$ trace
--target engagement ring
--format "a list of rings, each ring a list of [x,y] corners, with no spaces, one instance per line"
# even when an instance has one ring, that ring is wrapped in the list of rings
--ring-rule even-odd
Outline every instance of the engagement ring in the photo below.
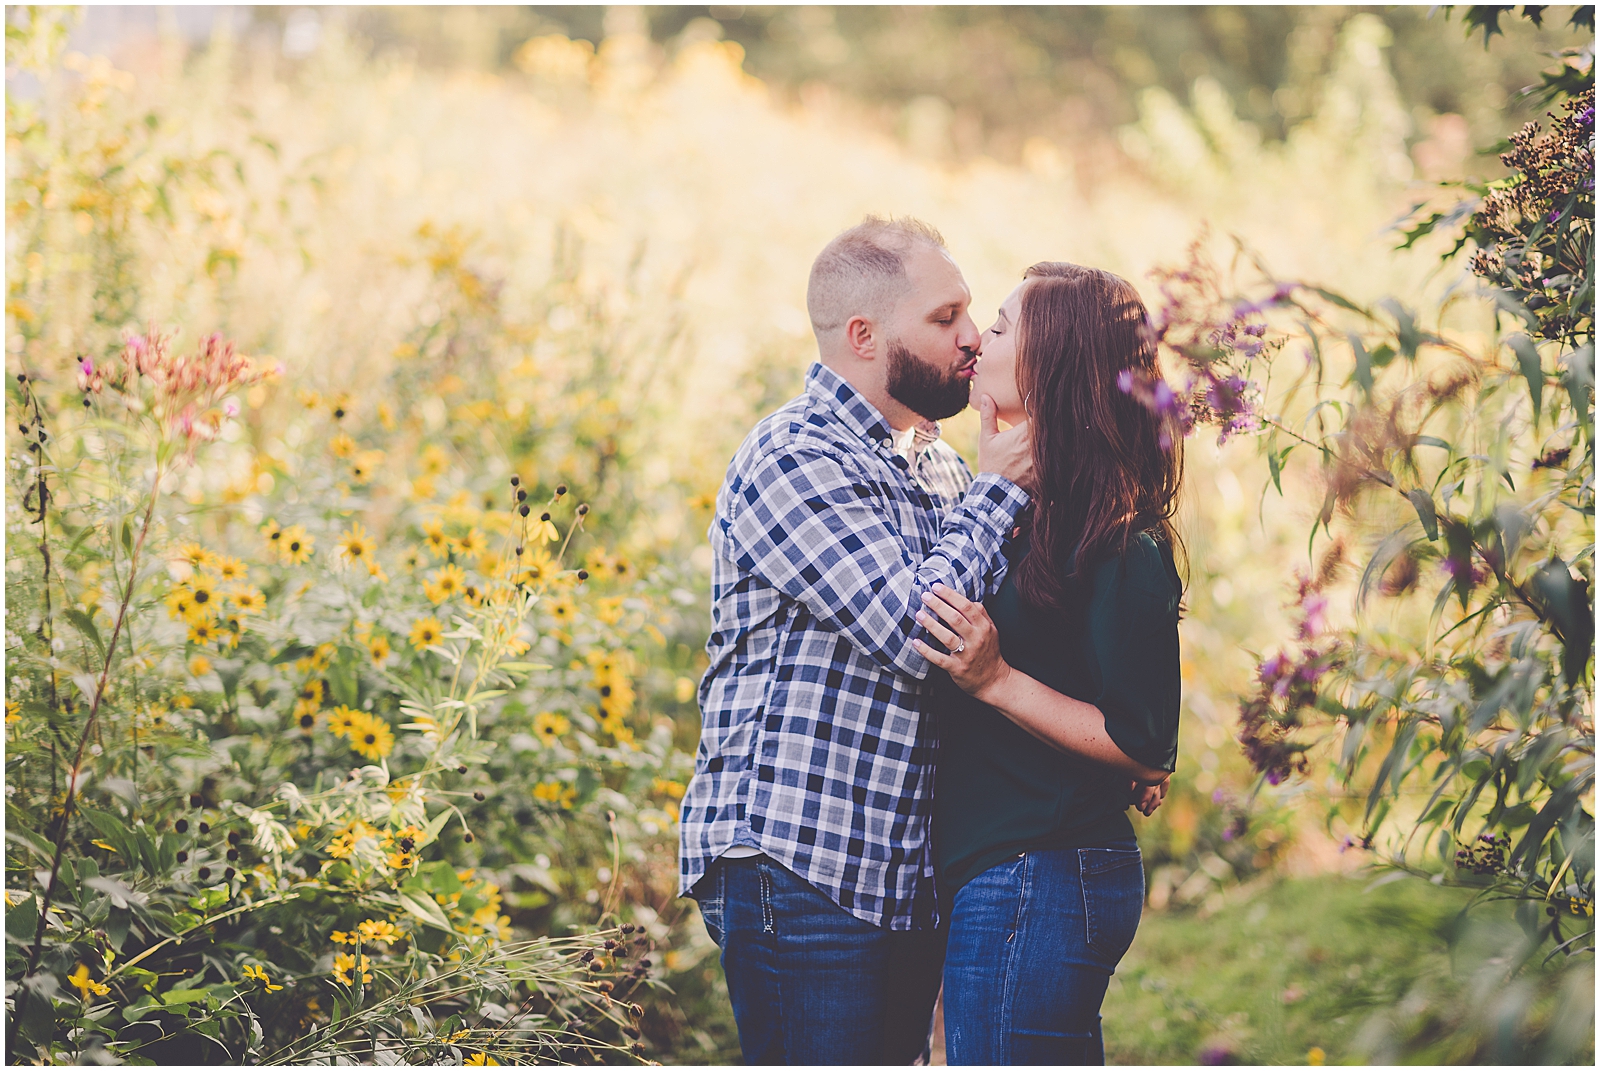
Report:
[[[964,652],[965,648],[965,643],[963,639],[953,650],[953,652],[958,654]]]

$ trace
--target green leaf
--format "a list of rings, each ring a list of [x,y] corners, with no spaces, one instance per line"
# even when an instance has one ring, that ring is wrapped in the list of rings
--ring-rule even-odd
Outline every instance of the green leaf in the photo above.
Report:
[[[1518,357],[1521,372],[1528,384],[1536,422],[1541,414],[1543,389],[1545,380],[1541,365],[1540,356],[1535,345],[1528,335],[1519,332],[1510,336],[1506,340]]]
[[[1587,429],[1592,422],[1592,402],[1591,395],[1595,387],[1593,343],[1589,343],[1570,352],[1562,358],[1567,368],[1562,377],[1568,392],[1575,414],[1580,420],[1581,426]],[[1582,419],[1587,415],[1589,419]]]
[[[1537,330],[1540,326],[1536,316],[1507,291],[1496,289],[1492,291],[1493,299],[1498,309],[1520,318],[1532,329]]]
[[[81,610],[69,607],[64,610],[64,615],[85,637],[91,641],[99,653],[101,660],[105,657],[105,646],[98,629],[89,615]]]
[[[207,991],[202,989],[177,989],[161,994],[162,1002],[170,1006],[205,1001],[209,995]]]
[[[131,519],[124,518],[121,528],[121,543],[126,553],[131,556],[133,545],[133,536],[132,532]]]
[[[1336,292],[1321,288],[1313,287],[1313,291],[1326,300],[1341,308],[1365,315],[1367,311]]]
[[[312,647],[299,644],[291,644],[270,660],[270,665],[279,665],[295,661],[301,658],[313,654],[315,649]]]
[[[1414,441],[1416,445],[1425,445],[1443,449],[1449,452],[1452,448],[1449,442],[1431,435],[1417,435]]]
[[[1421,489],[1414,489],[1406,494],[1416,511],[1429,540],[1436,541],[1439,535],[1439,531],[1436,510],[1431,496],[1425,491]]]
[[[38,899],[30,894],[19,904],[5,910],[5,930],[8,938],[27,944],[33,941],[38,922]]]
[[[423,836],[416,847],[420,848],[435,840],[442,829],[448,822],[454,812],[446,810],[441,812],[432,819],[427,822]]]
[[[425,924],[449,932],[454,932],[448,919],[432,900],[422,895],[402,891],[399,895],[400,904],[406,912]]]
[[[1359,384],[1370,399],[1373,389],[1374,382],[1370,355],[1359,338],[1352,333],[1347,336],[1352,349],[1355,361],[1354,379]]]

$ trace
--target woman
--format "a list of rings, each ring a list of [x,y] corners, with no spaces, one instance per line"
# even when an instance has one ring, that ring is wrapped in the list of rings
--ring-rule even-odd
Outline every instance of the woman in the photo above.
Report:
[[[1161,420],[1124,389],[1132,378],[1158,375],[1143,304],[1129,283],[1109,273],[1060,262],[1031,267],[985,336],[973,396],[988,393],[1008,423],[1030,420],[1036,489],[1033,517],[1015,543],[1008,579],[983,606],[940,586],[917,618],[948,653],[917,640],[918,650],[950,676],[935,686],[941,743],[934,825],[941,894],[952,919],[943,983],[947,1057],[951,1064],[1103,1064],[1099,1010],[1109,978],[1134,936],[1145,892],[1142,863],[1129,817],[1130,780],[1139,810],[1153,812],[1175,763],[1180,682],[1177,625],[1182,586],[1174,560],[1173,514],[1182,465],[1179,443],[1163,450]]]

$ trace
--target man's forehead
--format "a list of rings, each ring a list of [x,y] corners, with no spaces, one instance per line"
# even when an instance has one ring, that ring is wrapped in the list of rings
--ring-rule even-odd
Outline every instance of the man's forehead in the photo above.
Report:
[[[959,268],[947,251],[930,245],[919,243],[918,248],[906,257],[906,268],[919,304],[938,306],[953,304],[965,304],[970,301],[970,291]]]

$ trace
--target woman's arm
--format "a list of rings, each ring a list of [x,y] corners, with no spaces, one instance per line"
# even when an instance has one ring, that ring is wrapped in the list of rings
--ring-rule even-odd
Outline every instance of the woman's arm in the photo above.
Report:
[[[998,633],[982,604],[973,602],[941,583],[922,598],[927,608],[917,614],[917,620],[950,651],[941,654],[920,640],[911,641],[929,662],[948,671],[956,684],[973,697],[996,709],[1034,737],[1057,749],[1124,773],[1141,785],[1163,785],[1170,772],[1152,768],[1128,756],[1107,733],[1103,714],[1096,706],[1071,698],[1014,669],[1001,658]]]

